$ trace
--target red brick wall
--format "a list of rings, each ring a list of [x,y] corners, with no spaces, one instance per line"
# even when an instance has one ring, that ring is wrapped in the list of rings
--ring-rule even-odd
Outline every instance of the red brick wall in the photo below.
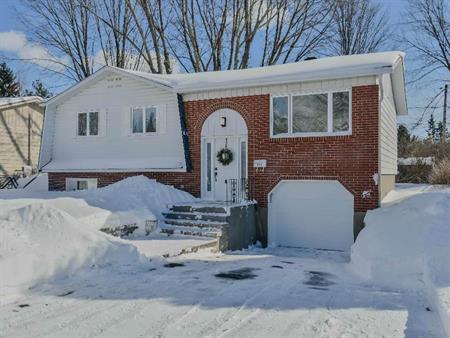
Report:
[[[186,190],[198,196],[200,192],[200,154],[201,128],[203,123],[210,114],[221,108],[230,108],[236,110],[244,117],[248,127],[248,149],[249,177],[255,183],[255,196],[262,208],[267,206],[267,194],[281,179],[338,179],[355,197],[355,211],[365,211],[378,207],[378,189],[372,178],[373,174],[378,172],[378,85],[352,87],[352,136],[338,136],[270,139],[269,111],[270,95],[261,95],[194,101],[185,102],[186,117],[193,169],[193,173],[141,173],[147,176]],[[49,175],[49,185],[51,189],[64,189],[65,177],[98,177],[100,187],[137,173],[91,173],[79,174],[59,173]],[[256,172],[252,165],[254,159],[267,159],[267,167],[264,172]],[[371,191],[370,197],[362,198],[363,191]]]

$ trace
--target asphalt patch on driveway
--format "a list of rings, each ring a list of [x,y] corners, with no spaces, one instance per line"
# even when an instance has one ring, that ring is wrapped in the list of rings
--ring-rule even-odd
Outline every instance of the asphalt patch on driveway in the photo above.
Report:
[[[331,279],[335,276],[329,273],[318,271],[305,271],[305,272],[309,278],[305,282],[304,280],[303,284],[310,286],[311,289],[321,290],[323,291],[327,291],[328,289],[327,287],[332,285],[336,283],[329,279]]]
[[[168,268],[172,268],[185,266],[186,265],[182,263],[178,263],[173,262],[169,263],[164,264],[164,267]]]
[[[252,279],[258,276],[252,272],[257,269],[253,268],[249,268],[245,267],[240,269],[232,270],[226,272],[222,272],[217,274],[215,274],[215,277],[227,279],[239,280]]]

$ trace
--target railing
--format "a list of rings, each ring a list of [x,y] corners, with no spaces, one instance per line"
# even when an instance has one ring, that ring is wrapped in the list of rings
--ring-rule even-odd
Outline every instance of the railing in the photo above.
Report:
[[[245,201],[249,201],[253,199],[253,186],[252,181],[247,178],[243,178],[239,179],[225,179],[226,193],[226,202],[234,204],[240,203]]]
[[[0,189],[16,189],[18,188],[18,184],[17,177],[15,176],[0,175]]]

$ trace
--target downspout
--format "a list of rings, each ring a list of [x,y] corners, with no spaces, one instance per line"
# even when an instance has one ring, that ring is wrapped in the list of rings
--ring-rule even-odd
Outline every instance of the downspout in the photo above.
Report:
[[[178,106],[180,119],[180,123],[182,135],[182,139],[185,159],[186,167],[186,171],[188,172],[192,172],[192,164],[189,145],[188,130],[187,130],[185,109],[183,101],[183,98],[181,94],[177,93]]]
[[[382,190],[381,185],[382,187],[381,180],[382,182],[381,167],[381,123],[382,105],[384,97],[384,90],[382,82],[383,78],[383,74],[379,74],[381,75],[378,75],[379,95],[378,120],[378,174],[378,206],[382,205],[381,204],[381,196]]]

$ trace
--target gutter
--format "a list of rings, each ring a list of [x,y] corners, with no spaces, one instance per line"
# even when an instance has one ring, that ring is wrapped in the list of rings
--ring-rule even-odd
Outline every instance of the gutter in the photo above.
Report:
[[[182,139],[185,158],[186,166],[186,171],[188,172],[192,172],[192,164],[189,146],[188,132],[186,122],[185,109],[182,95],[177,93],[178,109],[179,109],[180,123],[182,134]]]

